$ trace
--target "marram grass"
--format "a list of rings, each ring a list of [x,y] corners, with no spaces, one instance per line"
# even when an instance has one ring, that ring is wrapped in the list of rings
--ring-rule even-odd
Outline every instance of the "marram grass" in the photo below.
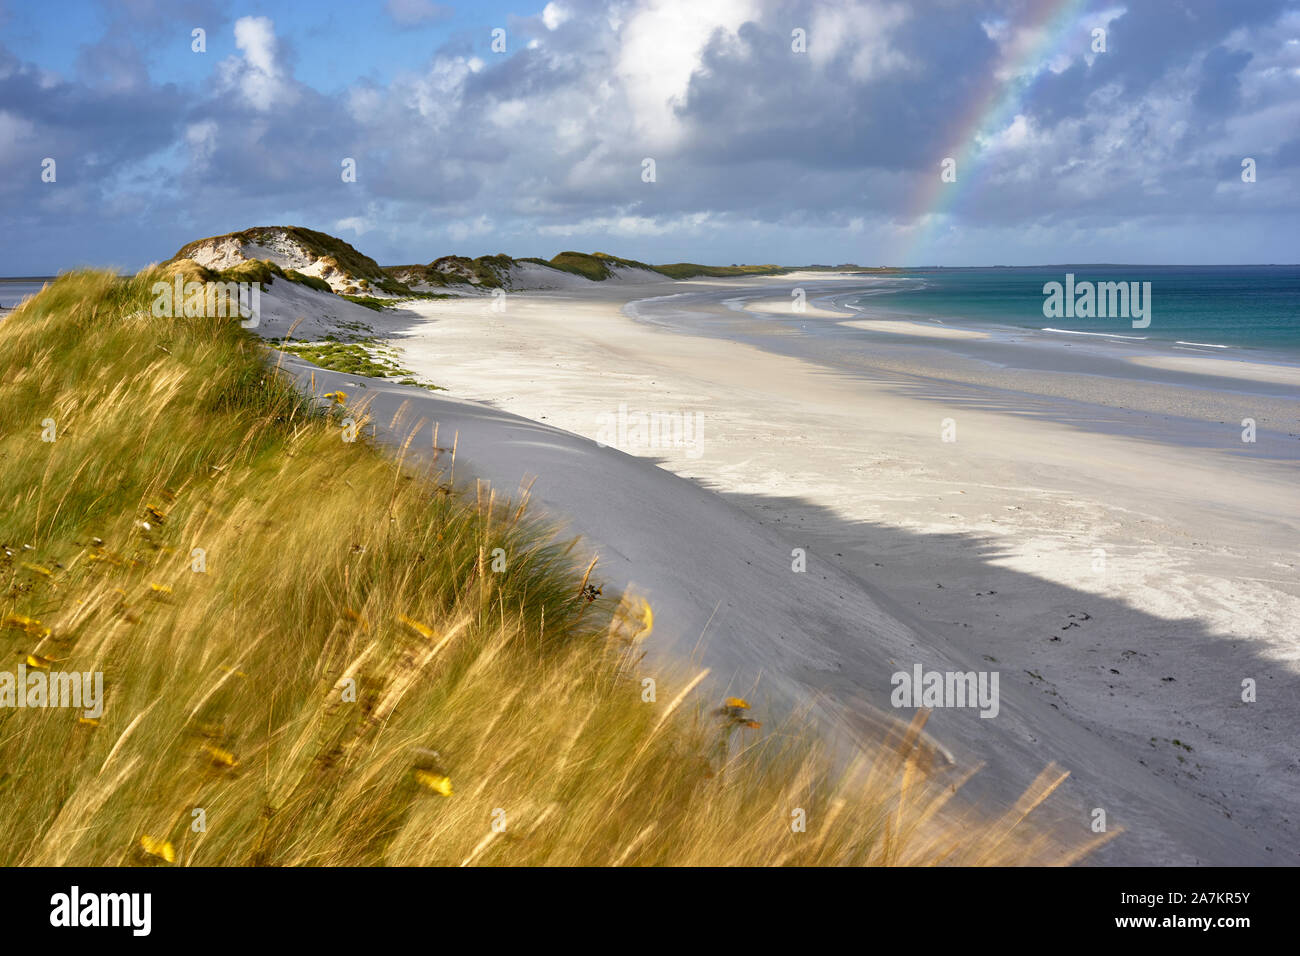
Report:
[[[1069,862],[1089,849],[1038,829],[1030,812],[1061,778],[1048,771],[1015,808],[956,806],[953,781],[927,772],[910,736],[845,768],[831,761],[811,728],[757,728],[745,700],[710,701],[696,673],[658,674],[656,703],[643,702],[637,660],[654,617],[644,603],[597,593],[574,556],[509,502],[461,496],[436,474],[413,471],[364,441],[341,441],[342,404],[305,398],[268,364],[266,348],[231,320],[151,317],[150,272],[125,281],[97,271],[67,274],[0,323],[0,671],[19,664],[104,673],[106,705],[97,721],[74,709],[0,709],[0,865],[688,865],[981,864]],[[506,571],[492,571],[494,548],[506,550]]]

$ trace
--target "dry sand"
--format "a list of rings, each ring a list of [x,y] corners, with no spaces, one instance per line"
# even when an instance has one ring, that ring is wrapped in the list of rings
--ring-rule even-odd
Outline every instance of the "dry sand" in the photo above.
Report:
[[[1294,454],[1281,430],[1245,447],[1214,392],[1183,403],[1178,385],[1143,381],[1135,392],[1198,411],[1184,422],[1138,408],[1116,413],[1106,400],[1123,384],[1100,375],[998,374],[1026,392],[978,385],[985,364],[944,350],[961,342],[880,351],[879,362],[842,367],[682,330],[734,313],[736,296],[788,312],[789,287],[826,278],[790,277],[510,293],[499,313],[488,298],[420,302],[382,315],[330,304],[336,315],[305,326],[318,332],[338,317],[367,321],[443,394],[369,383],[381,425],[406,401],[406,421],[438,420],[442,444],[459,432],[459,465],[508,493],[535,475],[534,497],[600,553],[605,583],[641,589],[656,607],[655,651],[678,661],[694,653],[733,689],[818,705],[842,726],[869,725],[890,712],[890,674],[913,668],[999,671],[1002,712],[987,721],[972,711],[935,710],[929,729],[961,762],[984,761],[987,792],[1014,791],[1051,759],[1071,770],[1061,824],[1087,828],[1097,807],[1126,832],[1096,856],[1109,863],[1300,863],[1300,646],[1294,633],[1300,602],[1294,546],[1300,526]],[[322,297],[277,283],[263,331],[274,336],[292,315],[320,315]],[[652,447],[636,439],[638,412],[696,426],[681,447]],[[803,319],[845,322],[829,303],[812,301]],[[1269,397],[1269,421],[1289,415],[1285,399]],[[790,570],[795,547],[807,550],[807,573]],[[1242,702],[1243,680],[1256,682],[1258,702]],[[319,392],[354,379],[324,374]],[[1065,382],[1069,401],[1038,382]],[[619,416],[633,428],[618,441]]]
[[[1300,369],[1224,358],[1205,358],[1190,356],[1142,356],[1129,359],[1133,364],[1154,368],[1170,369],[1212,376],[1237,378],[1247,381],[1279,383],[1300,390]]]
[[[978,331],[944,326],[896,320],[849,320],[839,323],[844,326],[870,331],[938,338],[955,339],[987,339],[987,334]]]

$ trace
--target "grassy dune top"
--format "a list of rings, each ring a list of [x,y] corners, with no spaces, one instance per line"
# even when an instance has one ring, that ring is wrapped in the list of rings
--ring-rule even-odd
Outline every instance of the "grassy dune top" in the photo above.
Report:
[[[471,258],[453,255],[442,257],[426,265],[406,265],[385,267],[385,271],[394,277],[405,281],[423,281],[437,285],[467,283],[488,288],[502,287],[508,280],[510,267],[518,263],[530,263],[584,277],[592,281],[603,281],[615,275],[615,266],[639,269],[676,279],[777,274],[791,270],[775,265],[711,266],[688,263],[656,265],[603,253],[585,253],[565,250],[549,259],[534,257],[513,258],[504,254]]]
[[[237,232],[192,241],[181,248],[174,257],[172,261],[192,258],[195,252],[206,245],[228,239],[251,243],[261,244],[288,239],[316,258],[334,260],[342,271],[357,278],[380,280],[385,278],[385,273],[374,260],[360,252],[344,240],[326,233],[297,226],[267,226],[251,228]]]
[[[712,266],[689,263],[678,263],[666,265],[656,265],[599,252],[589,254],[566,250],[547,260],[534,258],[521,260],[540,264],[598,281],[610,278],[614,273],[613,265],[644,270],[675,279],[682,279],[698,277],[730,277],[748,275],[778,274],[790,270],[776,265]]]
[[[356,281],[358,291],[364,292],[372,286],[394,295],[411,295],[408,284],[421,283],[442,287],[464,285],[494,289],[509,286],[511,267],[519,263],[533,263],[600,282],[614,275],[616,266],[639,269],[674,279],[738,277],[752,275],[776,275],[800,269],[828,271],[862,270],[854,265],[786,267],[773,264],[713,266],[684,262],[657,265],[603,253],[560,252],[549,260],[535,257],[514,258],[504,253],[473,258],[447,254],[427,264],[381,266],[342,239],[300,226],[263,226],[193,241],[182,247],[167,265],[190,261],[207,246],[227,240],[273,246],[289,241],[306,254],[328,263]],[[283,270],[268,261],[254,259],[241,265],[330,291],[328,283],[316,279],[317,285],[293,270]]]
[[[267,348],[229,319],[152,317],[148,305],[159,270],[124,281],[99,272],[68,273],[0,322],[0,661],[0,671],[102,672],[106,702],[98,719],[77,709],[0,707],[0,865],[846,864],[1067,862],[1083,849],[1063,846],[1025,817],[1060,781],[1049,770],[1014,808],[959,807],[949,776],[929,772],[910,736],[836,771],[809,731],[758,727],[746,702],[708,700],[700,675],[638,669],[654,617],[644,602],[595,593],[596,576],[512,501],[460,493],[434,468],[415,468],[349,432],[367,417],[341,393],[313,401],[267,364]]]
[[[437,286],[463,285],[467,284],[485,288],[504,288],[508,281],[509,270],[516,260],[503,254],[472,258],[456,255],[443,256],[426,265],[402,265],[385,267],[385,272],[396,280],[412,283],[423,282]]]

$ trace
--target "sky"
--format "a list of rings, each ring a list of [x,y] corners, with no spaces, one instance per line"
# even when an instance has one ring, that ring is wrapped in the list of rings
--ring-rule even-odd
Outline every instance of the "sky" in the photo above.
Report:
[[[260,225],[302,225],[340,236],[383,264],[425,263],[445,254],[549,256],[571,249],[663,262],[896,265],[1006,265],[1060,263],[1297,263],[1300,251],[1300,0],[913,0],[650,0],[446,3],[429,0],[251,3],[198,0],[0,0],[0,275],[47,275],[83,264],[133,270],[168,257],[189,240]]]

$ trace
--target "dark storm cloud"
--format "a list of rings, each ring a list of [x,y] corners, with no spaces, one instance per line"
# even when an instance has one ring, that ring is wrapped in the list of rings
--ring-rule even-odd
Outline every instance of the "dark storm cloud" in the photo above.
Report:
[[[1220,116],[1236,110],[1240,106],[1241,94],[1240,73],[1252,59],[1252,55],[1245,51],[1230,51],[1220,46],[1209,51],[1204,60],[1201,73],[1201,80],[1194,97],[1194,102],[1198,109],[1213,116]]]

